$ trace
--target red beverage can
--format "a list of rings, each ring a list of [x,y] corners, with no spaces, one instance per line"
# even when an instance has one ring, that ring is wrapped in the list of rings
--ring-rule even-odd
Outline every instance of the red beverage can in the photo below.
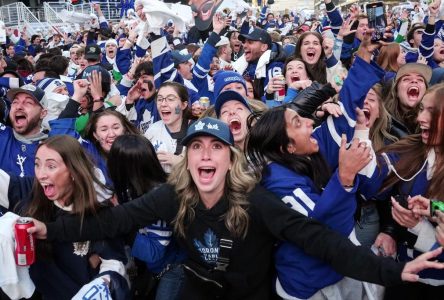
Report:
[[[275,92],[275,100],[281,102],[285,99],[286,94],[285,87],[285,77],[282,75],[278,75],[281,82],[283,86],[281,89]]]
[[[19,218],[16,223],[14,228],[15,238],[15,254],[16,264],[19,266],[28,266],[34,263],[35,259],[35,237],[27,232],[27,229],[34,226],[34,222],[29,218]]]

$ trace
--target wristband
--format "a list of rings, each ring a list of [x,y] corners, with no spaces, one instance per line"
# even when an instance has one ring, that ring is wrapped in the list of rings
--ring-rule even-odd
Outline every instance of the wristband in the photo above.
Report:
[[[93,102],[104,102],[104,97],[100,97],[99,99],[94,99]]]

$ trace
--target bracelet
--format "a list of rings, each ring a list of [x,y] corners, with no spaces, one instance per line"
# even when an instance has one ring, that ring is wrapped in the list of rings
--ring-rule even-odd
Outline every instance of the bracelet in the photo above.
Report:
[[[104,102],[104,97],[100,97],[99,99],[94,99],[93,102]]]

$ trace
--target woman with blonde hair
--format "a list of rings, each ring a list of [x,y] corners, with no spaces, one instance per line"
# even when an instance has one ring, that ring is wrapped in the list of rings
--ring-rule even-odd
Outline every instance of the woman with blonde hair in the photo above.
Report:
[[[160,219],[174,225],[174,233],[179,244],[188,253],[188,259],[184,265],[186,276],[179,295],[184,299],[271,299],[272,253],[276,240],[289,241],[300,247],[310,255],[321,258],[331,264],[337,271],[359,279],[387,285],[417,280],[415,273],[427,267],[444,268],[443,264],[426,260],[441,253],[441,248],[429,253],[406,265],[398,264],[390,260],[375,256],[363,248],[354,246],[345,238],[317,222],[289,209],[272,194],[256,184],[256,179],[249,174],[244,156],[234,146],[233,137],[227,124],[216,119],[204,118],[191,125],[183,142],[186,147],[185,158],[175,168],[168,183],[137,199],[85,218],[81,227],[79,218],[66,218],[45,224],[35,220],[35,227],[28,229],[29,233],[36,233],[36,237],[51,240],[82,240],[116,236],[144,226]]]

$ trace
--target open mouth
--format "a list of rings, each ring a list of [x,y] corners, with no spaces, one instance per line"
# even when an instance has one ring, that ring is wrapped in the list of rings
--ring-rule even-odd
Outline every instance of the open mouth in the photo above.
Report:
[[[316,51],[307,51],[307,57],[310,59],[314,59],[316,53],[314,52]]]
[[[162,119],[165,118],[169,118],[171,115],[171,111],[162,111],[161,113]]]
[[[444,55],[444,49],[443,49],[439,51],[440,56],[441,55]]]
[[[298,76],[292,76],[291,78],[291,82],[296,82],[300,80],[300,77]]]
[[[42,185],[44,192],[45,196],[49,198],[55,195],[55,186],[52,184],[42,184]]]
[[[418,98],[420,92],[418,87],[411,87],[407,90],[407,94],[409,97],[413,97]]]
[[[211,0],[204,2],[198,9],[200,18],[204,21],[208,20],[211,16],[212,11],[214,4],[213,0]]]
[[[429,136],[430,133],[429,128],[426,128],[421,126],[420,128],[421,130],[421,136],[423,140],[428,140]]]
[[[240,132],[241,128],[242,128],[242,124],[241,124],[240,120],[231,120],[229,123],[229,127],[231,132],[232,132],[233,136],[236,133]]]
[[[198,168],[199,177],[204,180],[208,180],[212,179],[215,173],[216,169],[217,168],[211,167],[202,167]]]
[[[370,115],[371,117],[370,111],[368,109],[364,109],[362,110],[365,117],[365,124],[368,128],[369,127]]]
[[[21,114],[16,114],[15,119],[15,123],[18,125],[24,125],[24,124],[26,121],[26,116]]]

